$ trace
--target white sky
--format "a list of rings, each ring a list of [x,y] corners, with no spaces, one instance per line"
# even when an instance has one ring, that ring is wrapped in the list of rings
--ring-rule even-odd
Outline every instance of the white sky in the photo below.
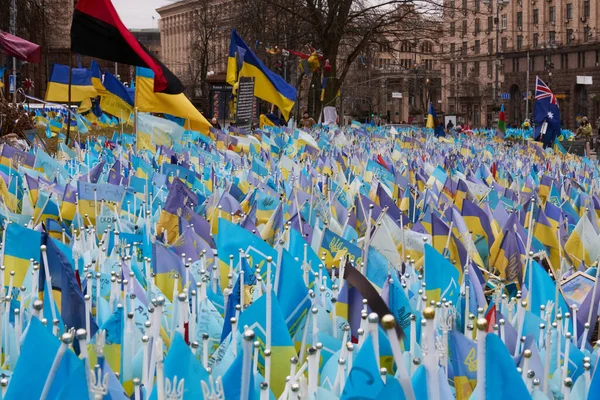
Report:
[[[126,27],[130,29],[135,28],[157,28],[159,16],[155,10],[160,7],[174,2],[175,1],[163,0],[112,0],[113,4]],[[154,15],[155,20],[151,19]]]

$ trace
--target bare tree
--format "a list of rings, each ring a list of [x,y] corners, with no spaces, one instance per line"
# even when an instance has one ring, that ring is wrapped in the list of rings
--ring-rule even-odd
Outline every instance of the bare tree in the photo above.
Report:
[[[354,0],[252,0],[261,2],[289,20],[297,20],[305,37],[309,38],[314,47],[320,50],[323,56],[323,63],[327,62],[331,68],[322,68],[320,72],[327,78],[323,100],[323,104],[330,105],[334,103],[339,89],[350,71],[353,63],[368,47],[372,42],[387,45],[401,39],[425,37],[432,28],[423,21],[422,14],[433,13],[435,9],[433,1],[418,2],[414,0],[380,0],[376,1]],[[318,87],[320,91],[320,81]]]
[[[219,60],[215,57],[227,57],[222,54],[217,54],[216,47],[216,40],[223,22],[219,20],[218,9],[214,6],[214,1],[208,0],[196,0],[193,5],[194,10],[190,21],[189,28],[190,43],[186,82],[190,97],[199,97],[204,99],[208,99],[207,77],[211,64],[216,64]]]

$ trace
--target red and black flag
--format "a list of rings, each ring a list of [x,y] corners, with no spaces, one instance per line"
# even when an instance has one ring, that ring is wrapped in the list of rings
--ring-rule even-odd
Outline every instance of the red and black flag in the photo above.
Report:
[[[71,30],[71,49],[75,52],[80,54],[130,65],[150,68],[154,73],[154,91],[170,94],[177,94],[183,92],[183,86],[177,77],[169,70],[144,47],[123,24],[110,0],[78,0],[75,8]]]

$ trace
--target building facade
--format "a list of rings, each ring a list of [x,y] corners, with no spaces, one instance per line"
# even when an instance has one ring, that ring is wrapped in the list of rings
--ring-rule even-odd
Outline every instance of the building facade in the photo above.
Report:
[[[204,22],[198,14],[199,7],[206,11],[209,16],[214,16],[213,25],[218,28],[210,37],[208,46],[209,60],[208,67],[209,75],[222,74],[226,73],[228,48],[231,32],[231,15],[234,5],[233,0],[184,0],[156,9],[160,16],[159,25],[161,44],[161,59],[166,66],[185,82],[189,78],[190,70],[194,70],[193,59],[190,54],[193,50],[199,25]]]
[[[559,100],[563,126],[573,128],[581,116],[585,115],[594,119],[600,116],[600,72],[597,67],[600,60],[600,4],[593,0],[520,0],[514,1],[446,0],[444,10],[444,18],[446,30],[442,44],[443,48],[442,89],[443,102],[449,113],[456,113],[459,121],[476,126],[493,126],[500,105],[504,103],[509,125],[519,125],[532,115],[536,75],[547,82]]]

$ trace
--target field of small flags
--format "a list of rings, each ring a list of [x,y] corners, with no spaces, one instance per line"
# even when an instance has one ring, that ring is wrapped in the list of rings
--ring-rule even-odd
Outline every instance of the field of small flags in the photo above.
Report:
[[[5,287],[0,312],[1,399],[410,399],[600,399],[600,373],[595,373],[598,362],[598,261],[600,254],[598,165],[590,160],[541,147],[523,136],[508,146],[487,130],[436,139],[430,130],[411,127],[398,129],[354,123],[346,128],[316,126],[312,131],[271,127],[255,131],[211,129],[208,135],[184,129],[175,122],[139,113],[140,136],[116,132],[112,137],[77,135],[72,147],[60,141],[56,153],[48,154],[41,145],[24,152],[6,145],[0,149],[0,286]]]

